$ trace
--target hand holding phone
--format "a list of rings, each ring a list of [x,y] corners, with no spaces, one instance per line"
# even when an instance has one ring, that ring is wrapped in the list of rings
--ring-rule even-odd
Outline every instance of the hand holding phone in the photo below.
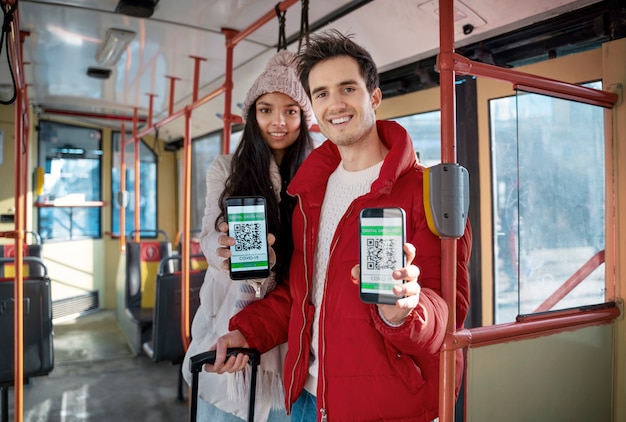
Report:
[[[403,248],[405,241],[405,211],[400,208],[366,208],[361,211],[360,216],[360,294],[361,300],[367,303],[384,304],[395,304],[399,298],[392,293],[393,286],[400,283],[391,276],[394,270],[404,267],[405,259]]]
[[[268,277],[270,273],[267,225],[265,199],[261,197],[231,197],[226,200],[227,219],[229,236],[235,239],[235,245],[231,247],[230,270],[230,278],[234,280],[241,280]]]

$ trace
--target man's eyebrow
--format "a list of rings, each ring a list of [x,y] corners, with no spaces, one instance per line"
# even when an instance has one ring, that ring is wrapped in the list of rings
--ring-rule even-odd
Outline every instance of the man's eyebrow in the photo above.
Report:
[[[337,86],[341,87],[349,85],[357,85],[357,81],[353,80],[345,80],[347,81],[342,81],[337,84]],[[320,91],[326,90],[327,88],[326,86],[322,86],[316,88],[311,91],[311,95],[312,95]]]
[[[356,85],[357,83],[357,81],[353,80],[345,80],[347,81],[343,81],[338,84],[339,86],[352,85]]]
[[[316,94],[316,93],[324,90],[327,88],[324,86],[320,86],[322,87],[317,87],[311,91],[311,95]]]

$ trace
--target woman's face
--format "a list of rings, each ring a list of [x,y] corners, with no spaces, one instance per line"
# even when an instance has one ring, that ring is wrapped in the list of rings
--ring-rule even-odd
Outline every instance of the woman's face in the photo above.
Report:
[[[279,164],[287,148],[295,142],[299,135],[301,120],[300,105],[290,97],[282,93],[274,92],[260,96],[255,103],[256,117],[258,125],[264,139],[272,151],[276,160]]]

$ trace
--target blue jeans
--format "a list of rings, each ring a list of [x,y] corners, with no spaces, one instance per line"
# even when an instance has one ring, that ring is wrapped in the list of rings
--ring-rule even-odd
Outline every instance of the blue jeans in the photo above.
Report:
[[[197,422],[245,422],[244,420],[230,413],[224,411],[204,400],[200,399],[198,400],[197,415]],[[290,417],[286,415],[286,411],[283,409],[271,409],[268,419],[268,422],[290,422]]]
[[[314,396],[305,389],[303,389],[301,394],[292,407],[291,418],[291,422],[316,422],[317,411],[316,402],[316,397]],[[434,422],[438,422],[438,418],[432,421]]]
[[[291,422],[316,422],[317,418],[317,414],[316,397],[310,393],[305,389],[303,389],[299,397],[293,405],[291,415]]]

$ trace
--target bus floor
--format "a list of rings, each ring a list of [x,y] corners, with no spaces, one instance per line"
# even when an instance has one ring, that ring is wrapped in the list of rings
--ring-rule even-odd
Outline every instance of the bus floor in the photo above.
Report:
[[[176,401],[179,366],[166,362],[155,363],[145,356],[133,356],[116,322],[114,311],[101,310],[73,319],[54,320],[54,369],[49,375],[29,379],[24,388],[24,422],[124,421],[183,422],[188,418],[187,404]],[[9,420],[14,420],[13,387],[9,394]]]

